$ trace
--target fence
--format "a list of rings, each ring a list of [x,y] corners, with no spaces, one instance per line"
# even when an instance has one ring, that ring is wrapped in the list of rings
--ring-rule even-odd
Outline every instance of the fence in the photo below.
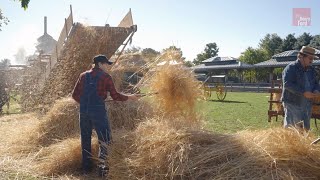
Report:
[[[271,87],[271,83],[226,83],[225,86],[228,92],[268,92],[268,91]]]

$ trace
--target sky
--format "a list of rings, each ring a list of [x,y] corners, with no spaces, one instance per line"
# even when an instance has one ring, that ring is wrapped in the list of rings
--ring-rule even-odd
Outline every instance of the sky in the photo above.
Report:
[[[74,22],[79,22],[88,25],[93,25],[104,26],[106,23],[116,27],[131,7],[134,23],[139,27],[133,38],[132,45],[144,48],[152,48],[158,51],[173,45],[182,49],[184,57],[188,60],[193,60],[197,54],[203,52],[206,44],[216,42],[219,48],[219,56],[226,56],[239,57],[243,51],[250,46],[255,48],[258,47],[259,41],[268,33],[276,33],[283,38],[290,33],[294,33],[298,36],[305,32],[315,35],[320,33],[320,0],[197,0],[160,0],[53,0],[30,0],[29,6],[27,10],[22,9],[18,0],[0,0],[0,7],[4,15],[10,20],[9,24],[2,27],[0,33],[0,59],[7,58],[14,62],[14,54],[22,47],[26,50],[28,55],[34,54],[35,49],[35,45],[39,36],[43,35],[43,20],[46,15],[48,19],[48,32],[53,38],[57,40],[64,23],[64,18],[68,17],[71,3],[74,17]],[[311,8],[311,26],[293,26],[293,8]]]

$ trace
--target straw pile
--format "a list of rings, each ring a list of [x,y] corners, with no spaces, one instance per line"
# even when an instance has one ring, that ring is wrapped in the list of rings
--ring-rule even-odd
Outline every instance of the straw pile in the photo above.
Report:
[[[141,121],[146,117],[151,117],[154,115],[155,111],[152,107],[152,106],[149,102],[142,100],[138,100],[140,101],[131,101],[119,102],[115,101],[107,102],[106,104],[108,113],[108,117],[111,124],[111,129],[119,129],[134,130]]]
[[[69,138],[79,137],[80,132],[79,123],[79,107],[77,103],[73,99],[69,98],[67,98],[56,101],[51,110],[46,114],[41,122],[37,131],[39,133],[39,137],[37,139],[40,145],[45,146],[49,145],[57,141]]]
[[[45,175],[49,176],[54,175],[75,174],[80,172],[81,168],[81,161],[82,157],[81,152],[81,144],[79,138],[69,138],[62,141],[40,150],[37,157],[38,161],[33,168],[37,172],[41,175]],[[92,143],[92,151],[93,159],[97,159],[98,149],[98,142],[97,138],[93,138]]]
[[[1,131],[0,140],[1,143],[0,148],[0,154],[9,154],[18,156],[22,153],[28,153],[32,151],[37,151],[38,147],[36,144],[38,135],[37,132],[37,128],[40,122],[36,114],[32,113],[27,113],[29,114],[13,115],[0,117],[0,133]]]
[[[232,135],[224,135],[203,131],[186,128],[177,129],[166,120],[154,119],[141,124],[134,133],[134,151],[127,161],[131,174],[132,179],[301,179],[305,178],[316,179],[320,177],[320,146],[310,146],[312,140],[311,137],[305,136],[294,130],[280,129],[270,129],[262,131],[247,131]]]
[[[72,33],[64,47],[64,49],[59,60],[50,74],[48,79],[45,83],[42,93],[38,100],[38,104],[44,104],[44,109],[50,109],[50,105],[56,100],[62,97],[65,97],[72,92],[72,91],[80,73],[90,68],[90,64],[92,64],[92,59],[95,55],[100,54],[104,54],[110,58],[111,56],[127,37],[131,31],[131,29],[120,28],[90,27],[85,27],[78,23],[76,24]]]
[[[154,96],[154,100],[158,106],[158,110],[165,112],[169,116],[176,114],[188,116],[194,115],[194,109],[195,103],[197,99],[201,93],[200,86],[199,82],[195,79],[194,74],[190,69],[186,68],[181,64],[174,65],[170,64],[174,59],[176,55],[175,51],[166,53],[167,60],[164,65],[158,66],[156,67],[151,79],[150,86],[150,91],[158,94]],[[163,55],[160,59],[165,57]]]

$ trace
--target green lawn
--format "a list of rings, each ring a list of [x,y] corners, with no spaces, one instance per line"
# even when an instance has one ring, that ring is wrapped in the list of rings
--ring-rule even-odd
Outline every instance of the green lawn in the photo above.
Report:
[[[277,123],[273,117],[271,124],[268,121],[268,114],[267,114],[269,106],[268,99],[269,101],[269,93],[238,92],[228,92],[228,93],[224,101],[218,101],[214,93],[211,100],[205,101],[199,101],[197,108],[198,112],[204,115],[207,129],[217,132],[224,133],[232,133],[243,130],[249,129],[253,130],[258,129],[263,129],[271,127],[282,127],[283,117],[279,116]],[[320,130],[317,130],[315,126],[314,119],[311,119],[311,128],[313,133],[320,135]],[[320,129],[320,124],[318,121],[318,125]]]

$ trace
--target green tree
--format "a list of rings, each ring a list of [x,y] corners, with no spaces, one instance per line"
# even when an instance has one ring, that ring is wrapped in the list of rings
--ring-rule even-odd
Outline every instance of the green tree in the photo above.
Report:
[[[29,5],[30,0],[19,0],[21,3],[21,7],[25,9],[25,11],[28,7],[28,3]]]
[[[282,38],[275,33],[273,34],[267,34],[264,38],[260,40],[259,46],[261,49],[266,51],[268,55],[268,58],[271,58],[273,55],[281,52],[282,42]]]
[[[7,25],[9,21],[8,18],[3,15],[1,8],[0,9],[0,30],[1,32],[1,28],[3,24]],[[28,3],[29,5],[30,0],[19,0],[21,4],[21,7],[25,9],[25,11],[28,7]]]
[[[310,46],[319,50],[320,50],[320,35],[315,35],[311,41],[310,42]]]
[[[303,46],[309,45],[313,37],[308,33],[305,32],[297,38],[297,43],[296,41],[295,48],[296,50],[300,50],[302,47]]]
[[[151,61],[155,60],[158,55],[160,55],[160,52],[157,51],[151,48],[146,48],[141,51],[142,57],[149,61]]]
[[[268,60],[269,56],[267,52],[265,50],[261,49],[255,49],[251,47],[248,47],[241,55],[239,58],[240,61],[243,62],[250,64],[254,64]],[[251,82],[264,81],[268,79],[268,71],[264,69],[257,69],[259,70],[250,71],[252,70],[245,71],[244,76],[244,77],[246,80]]]
[[[206,46],[204,50],[205,51],[199,54],[197,54],[197,58],[194,59],[193,62],[196,66],[197,65],[199,64],[203,61],[212,57],[214,57],[218,55],[219,49],[216,43],[210,43],[206,44]]]
[[[184,65],[188,67],[192,67],[194,64],[190,61],[186,61],[185,60]]]
[[[3,24],[6,25],[7,25],[9,21],[7,17],[3,16],[2,10],[0,8],[0,30],[1,32],[1,28]]]
[[[296,45],[297,40],[294,35],[295,34],[288,34],[285,39],[284,39],[282,44],[281,51],[285,51],[292,50],[295,48],[295,43]]]
[[[241,55],[239,58],[240,61],[250,64],[254,64],[268,60],[268,54],[265,50],[261,49],[255,49],[251,47],[248,47]]]
[[[141,48],[136,46],[131,46],[133,47],[128,47],[128,48],[124,50],[124,54],[127,54],[136,53],[140,52]]]

